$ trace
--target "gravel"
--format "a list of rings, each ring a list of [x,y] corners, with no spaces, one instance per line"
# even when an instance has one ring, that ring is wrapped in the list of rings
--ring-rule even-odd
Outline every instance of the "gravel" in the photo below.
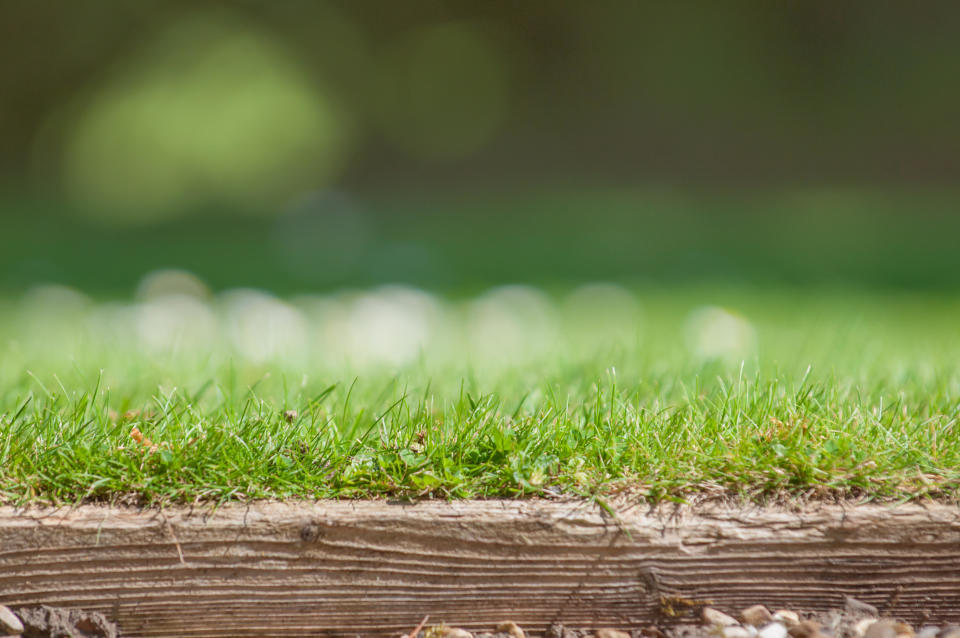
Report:
[[[23,632],[24,627],[20,619],[7,607],[0,605],[0,633],[7,635],[18,635]]]
[[[914,627],[896,618],[882,617],[875,606],[847,596],[842,609],[814,613],[788,609],[771,610],[760,603],[740,610],[705,607],[700,610],[700,624],[654,626],[628,631],[624,628],[572,628],[554,622],[542,636],[546,638],[960,638],[960,626],[952,625],[943,626],[927,625]],[[513,622],[504,622],[497,626],[496,633],[483,633],[469,634],[476,638],[514,638],[518,635],[511,628],[530,638],[540,638],[541,634],[526,633]],[[430,638],[437,635],[437,627],[428,627],[417,634],[418,638]],[[511,632],[503,631],[509,627]]]
[[[843,609],[829,612],[807,613],[786,609],[771,610],[759,604],[740,610],[721,610],[706,606],[700,612],[700,625],[649,626],[631,630],[613,627],[575,628],[553,623],[544,634],[527,632],[516,622],[505,620],[485,632],[471,632],[453,625],[439,624],[424,626],[426,621],[400,638],[470,638],[599,638],[960,638],[960,626],[955,625],[914,627],[896,618],[881,617],[875,607],[848,596]],[[21,608],[13,610],[0,605],[0,637],[45,638],[114,638],[119,635],[118,628],[99,613],[43,606]]]

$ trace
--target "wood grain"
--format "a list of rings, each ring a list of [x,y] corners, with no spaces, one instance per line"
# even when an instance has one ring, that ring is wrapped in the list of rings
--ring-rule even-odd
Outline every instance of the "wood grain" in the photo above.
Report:
[[[501,620],[512,619],[532,633],[542,632],[554,620],[573,627],[633,629],[657,622],[685,622],[707,601],[728,613],[755,603],[806,610],[839,608],[848,594],[910,621],[960,622],[960,509],[946,505],[850,506],[810,505],[794,509],[717,506],[648,509],[620,505],[617,520],[584,503],[537,501],[428,502],[415,505],[339,502],[234,504],[217,509],[144,511],[90,505],[74,509],[0,509],[0,603],[13,607],[44,604],[100,611],[118,623],[124,636],[396,636],[415,627],[424,615],[469,629],[488,630]]]

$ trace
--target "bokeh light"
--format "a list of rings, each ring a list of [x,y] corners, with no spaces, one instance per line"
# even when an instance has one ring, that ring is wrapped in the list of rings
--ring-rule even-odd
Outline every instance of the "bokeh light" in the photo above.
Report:
[[[337,174],[347,153],[351,127],[345,115],[270,33],[222,13],[189,15],[160,30],[133,57],[114,70],[83,107],[69,131],[64,158],[64,184],[68,195],[85,205],[90,214],[117,220],[146,221],[183,212],[194,205],[215,203],[245,210],[274,212],[278,203],[307,187],[328,184]]]
[[[730,361],[741,361],[752,356],[757,345],[756,330],[747,318],[733,311],[715,306],[703,306],[692,311],[686,321],[687,347],[696,358],[709,360],[716,359]]]

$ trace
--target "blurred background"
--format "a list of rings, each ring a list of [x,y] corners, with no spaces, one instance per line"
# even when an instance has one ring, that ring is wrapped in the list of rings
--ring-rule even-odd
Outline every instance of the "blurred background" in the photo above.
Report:
[[[925,491],[955,475],[937,451],[960,417],[960,1],[810,0],[0,0],[0,439],[0,476],[53,493],[94,494],[104,484],[85,459],[102,458],[117,472],[115,441],[135,424],[156,441],[177,439],[210,458],[241,447],[195,444],[194,434],[229,427],[245,451],[275,449],[258,425],[292,407],[302,414],[283,441],[307,423],[335,441],[401,441],[406,422],[452,433],[448,441],[481,441],[462,424],[501,424],[513,458],[539,458],[541,440],[510,438],[527,427],[572,442],[564,418],[578,424],[577,442],[604,435],[596,424],[649,428],[652,450],[664,450],[658,423],[686,437],[708,477],[735,455],[765,477],[756,460],[787,448],[771,441],[766,417],[784,432],[859,429],[870,442],[823,456],[825,473],[789,452],[773,465],[774,485],[815,485],[862,476],[874,449],[881,468],[915,461]],[[342,465],[380,477],[379,452],[350,454]],[[727,441],[696,424],[703,416],[736,434],[756,425],[758,436]],[[508,462],[477,444],[480,471]],[[246,477],[211,484],[253,495]],[[28,463],[3,463],[10,441]],[[617,465],[591,453],[606,473]],[[16,493],[0,484],[0,501]]]
[[[519,281],[549,290],[595,281],[657,286],[678,284],[952,290],[960,286],[958,182],[960,175],[960,4],[861,1],[699,2],[392,0],[70,1],[0,0],[0,292],[15,296],[51,283],[100,298],[129,297],[158,271],[188,272],[213,291],[246,286],[285,295],[402,283],[455,296]],[[175,290],[193,285],[173,276]]]

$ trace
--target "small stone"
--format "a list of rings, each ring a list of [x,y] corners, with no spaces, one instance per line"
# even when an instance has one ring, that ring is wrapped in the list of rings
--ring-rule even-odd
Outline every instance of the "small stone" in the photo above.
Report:
[[[734,618],[724,613],[710,607],[704,607],[702,611],[702,618],[704,623],[711,626],[715,626],[724,627],[737,625],[738,623]]]
[[[0,605],[0,633],[7,635],[16,635],[21,634],[24,630],[24,626],[20,619],[6,606]]]
[[[741,618],[746,623],[758,627],[767,624],[774,620],[773,616],[767,608],[763,605],[755,605],[744,609],[741,613]]]
[[[473,638],[473,634],[465,630],[459,628],[442,625],[436,625],[426,629],[425,634],[425,638]]]
[[[937,635],[937,638],[960,638],[960,625],[947,625],[940,630]]]
[[[797,626],[800,622],[798,614],[790,610],[781,609],[774,612],[773,616],[773,620],[780,622],[787,626],[789,628]]]
[[[856,616],[871,616],[875,618],[877,617],[879,613],[877,607],[859,600],[851,596],[845,596],[845,609],[848,614]]]
[[[723,638],[753,638],[753,636],[747,628],[740,626],[727,626],[721,628],[719,635]]]
[[[525,638],[525,633],[515,622],[509,621],[505,621],[498,624],[496,628],[498,632],[503,632],[514,638]]]
[[[822,625],[818,622],[811,620],[806,620],[800,622],[796,625],[788,629],[788,634],[793,638],[810,638],[816,634],[821,633]]]
[[[853,625],[852,630],[856,636],[862,638],[865,634],[867,630],[872,624],[876,622],[876,618],[863,618],[857,622]]]
[[[630,634],[619,630],[613,629],[607,629],[599,629],[594,632],[594,638],[631,638]]]
[[[765,626],[758,631],[757,638],[786,638],[788,634],[788,631],[786,626],[778,622],[774,622]]]
[[[864,638],[896,638],[900,631],[898,625],[902,625],[902,623],[898,623],[888,619],[882,619],[869,624],[863,634]]]
[[[897,633],[897,638],[914,638],[915,634],[913,628],[906,623],[897,621],[893,626]]]
[[[916,638],[936,638],[940,631],[939,627],[931,625],[927,625],[920,628],[916,635]]]

